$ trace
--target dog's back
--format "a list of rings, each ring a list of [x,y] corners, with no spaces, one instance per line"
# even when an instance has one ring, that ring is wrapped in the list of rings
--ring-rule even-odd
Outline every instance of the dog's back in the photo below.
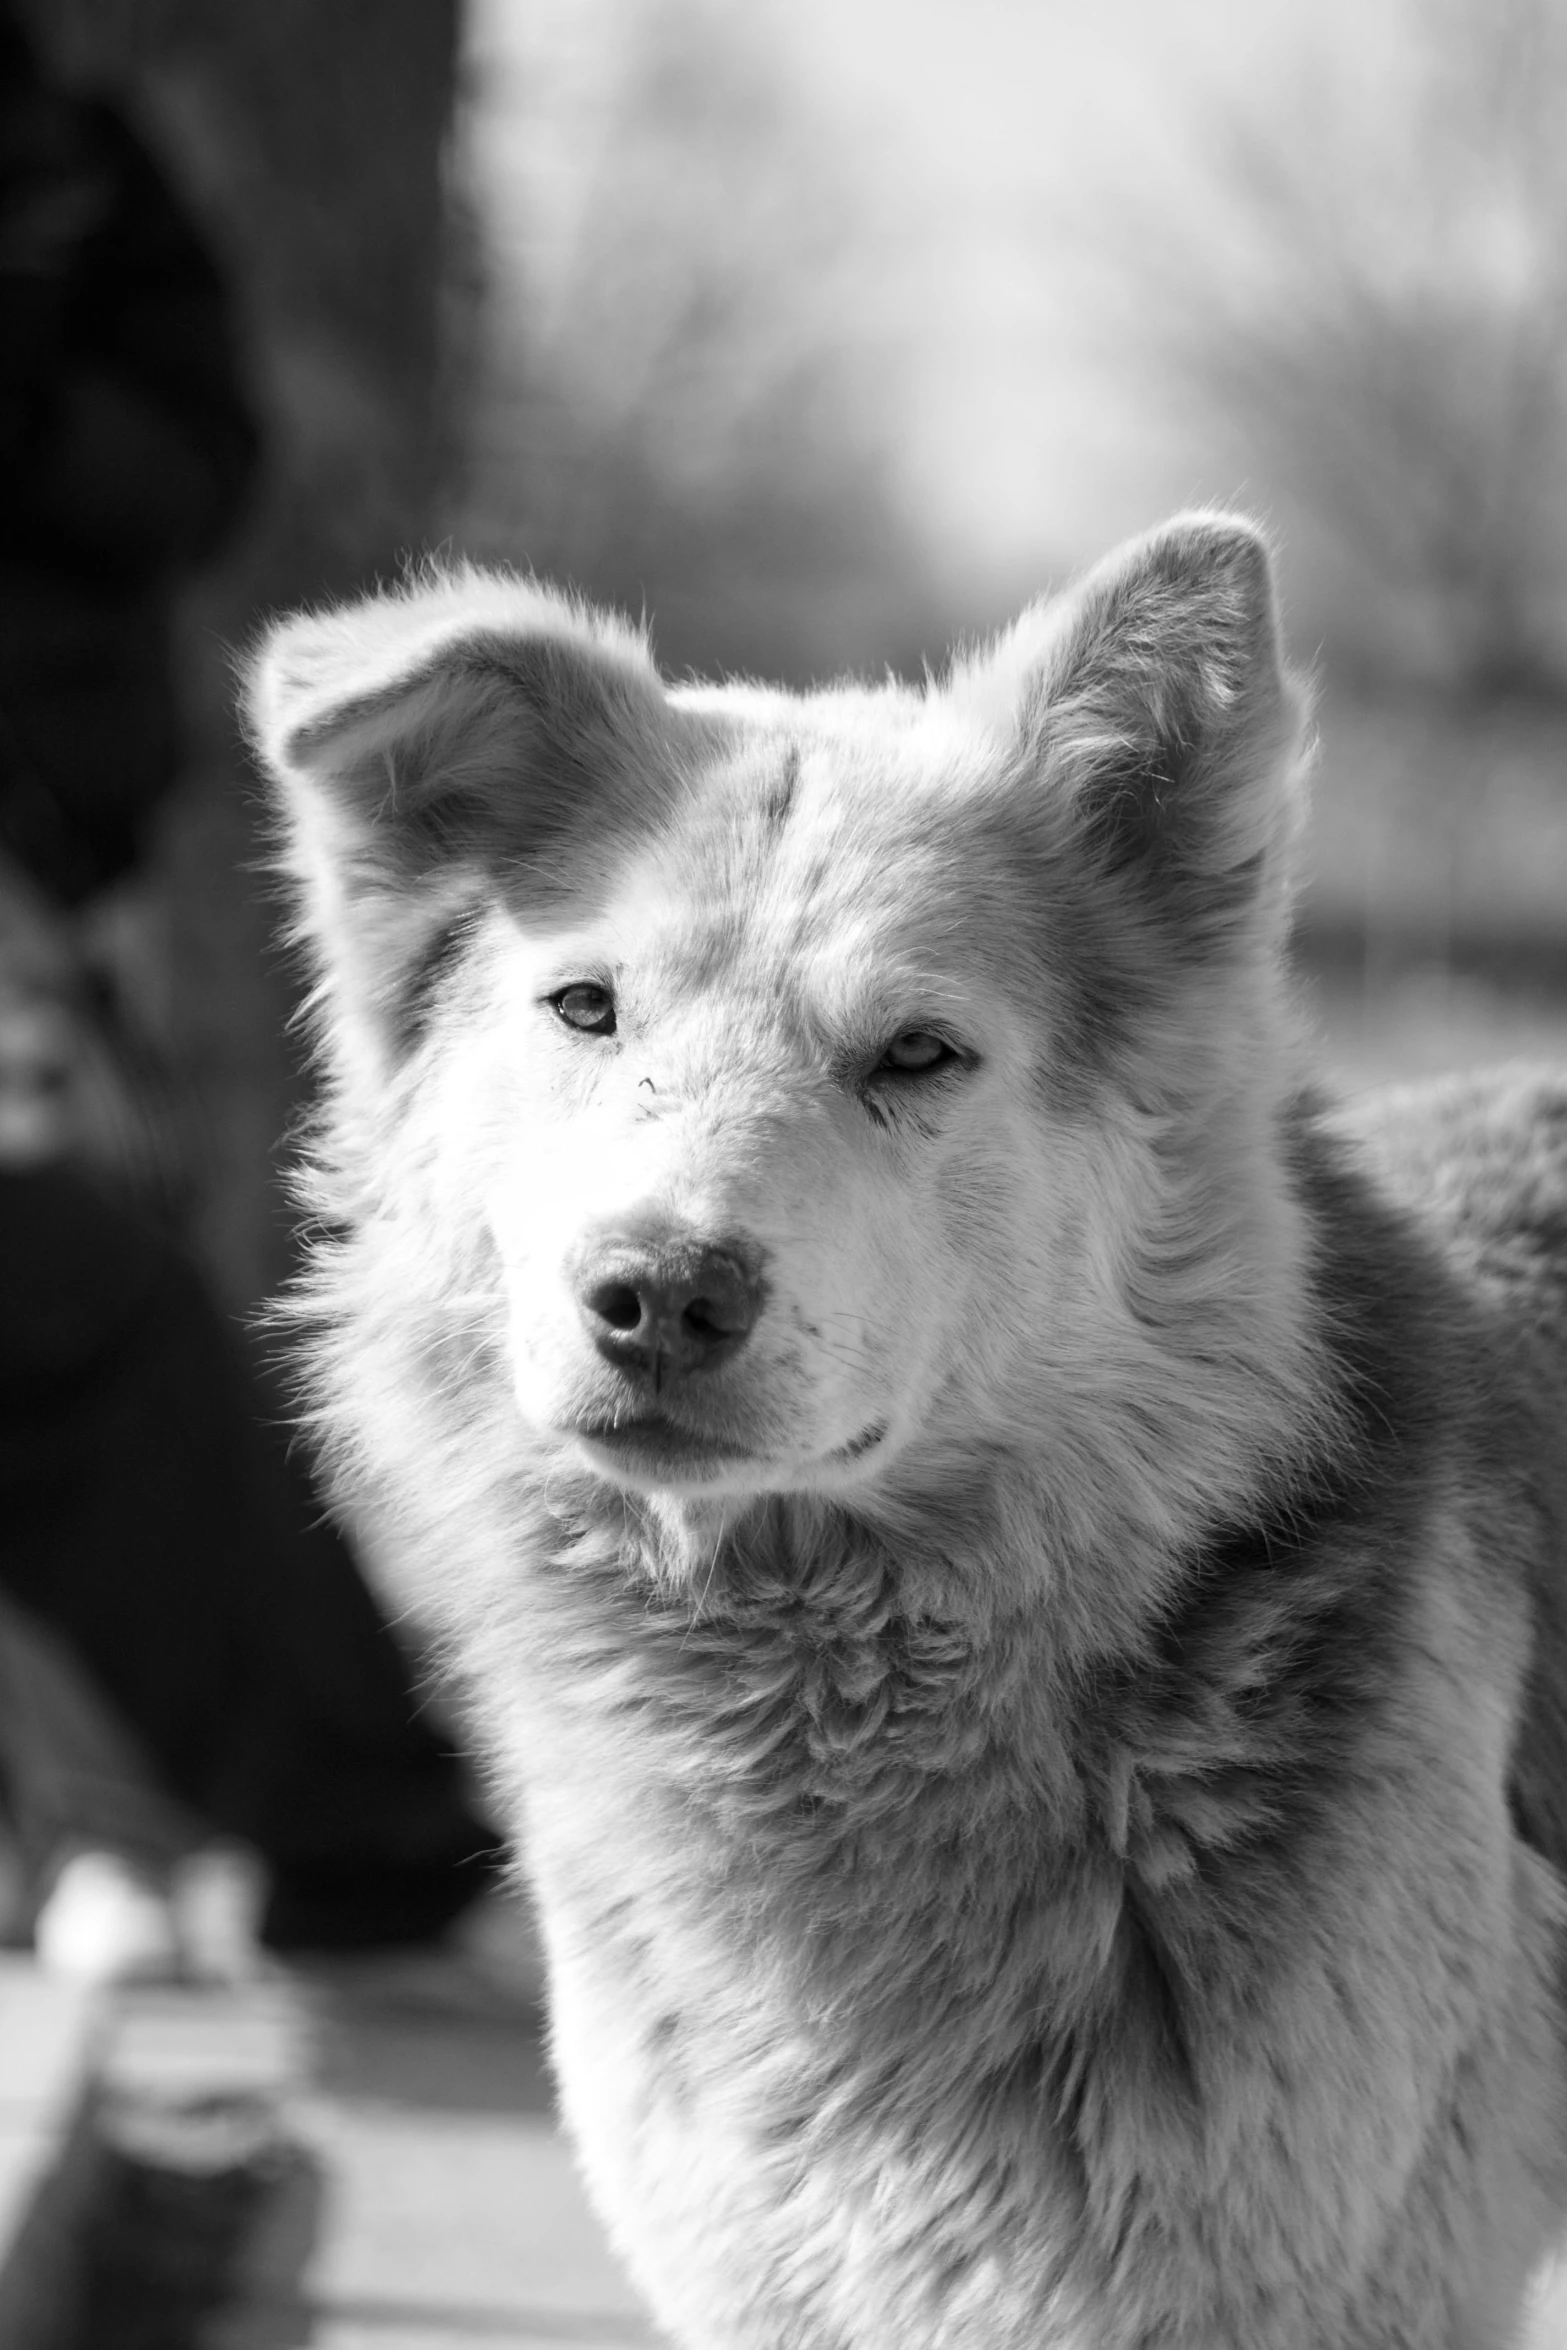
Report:
[[[1447,1262],[1487,1308],[1510,1379],[1507,1408],[1538,1533],[1526,1550],[1535,1626],[1527,1695],[1512,1772],[1513,1803],[1521,1833],[1558,1869],[1567,1874],[1567,1075],[1524,1068],[1387,1090],[1356,1105],[1340,1124],[1366,1146],[1380,1182],[1436,1239]]]

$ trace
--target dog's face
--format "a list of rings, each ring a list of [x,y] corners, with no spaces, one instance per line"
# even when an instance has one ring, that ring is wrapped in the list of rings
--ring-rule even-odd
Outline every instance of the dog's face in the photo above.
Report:
[[[1007,988],[1028,982],[973,940],[1005,933],[1024,895],[978,821],[966,878],[955,870],[953,806],[963,787],[961,745],[911,742],[856,771],[851,742],[833,728],[814,738],[782,714],[718,746],[657,838],[634,847],[586,918],[541,931],[522,909],[495,908],[476,953],[509,1131],[487,1175],[485,1209],[505,1273],[516,1393],[526,1420],[569,1437],[605,1474],[632,1482],[745,1491],[843,1488],[872,1477],[940,1412],[940,1390],[998,1348],[1021,1262],[1049,1244],[1063,1203],[1041,1199],[1022,1131],[1046,1109],[1025,1020]]]
[[[324,966],[340,1128],[420,1201],[454,1200],[501,1292],[515,1401],[525,1424],[610,1480],[661,1493],[843,1492],[875,1483],[956,1435],[997,1432],[1041,1375],[1094,1378],[1140,1166],[1103,1114],[1104,1093],[1144,1089],[1174,973],[1189,1013],[1213,973],[1274,950],[1293,710],[1279,670],[1266,561],[1246,526],[1197,518],[1143,545],[924,694],[848,689],[802,699],[746,688],[664,692],[636,639],[519,582],[461,581],[279,632],[260,665],[253,703],[265,750],[286,787],[310,933]]]

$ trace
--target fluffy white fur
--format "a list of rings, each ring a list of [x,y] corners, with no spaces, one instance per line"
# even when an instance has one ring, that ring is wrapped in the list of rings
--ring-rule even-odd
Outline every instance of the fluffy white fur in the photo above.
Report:
[[[1506,1294],[1441,1236],[1440,1186],[1370,1166],[1315,1113],[1284,954],[1302,702],[1282,668],[1267,551],[1246,522],[1196,514],[1138,542],[927,689],[664,688],[639,636],[532,583],[465,573],[275,630],[255,664],[251,719],[280,793],[302,937],[316,970],[326,1096],[307,1191],[325,1226],[307,1303],[317,1418],[346,1505],[373,1523],[410,1603],[443,1632],[536,1877],[548,1932],[561,2089],[595,2194],[665,2326],[695,2350],[1501,2350],[1567,2199],[1561,2022],[1560,1726],[1530,1655],[1554,1627],[1562,1519],[1522,1420],[1564,1367],[1549,1347],[1518,1390],[1510,1316],[1557,1328],[1541,1218],[1498,1176],[1486,1215],[1525,1266]],[[1566,1201],[1563,1094],[1540,1087],[1463,1114],[1442,1166],[1473,1144]]]

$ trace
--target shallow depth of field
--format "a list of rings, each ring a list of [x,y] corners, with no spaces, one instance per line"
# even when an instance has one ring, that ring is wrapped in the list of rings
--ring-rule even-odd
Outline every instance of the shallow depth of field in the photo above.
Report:
[[[647,620],[669,673],[919,675],[1136,531],[1187,505],[1242,506],[1273,533],[1292,655],[1312,684],[1314,817],[1303,850],[1295,954],[1329,1078],[1347,1090],[1522,1057],[1567,1058],[1567,0],[515,0],[3,0],[27,26],[52,78],[122,106],[166,172],[227,289],[262,456],[239,524],[182,599],[177,635],[184,757],[133,873],[91,917],[166,1094],[148,1127],[181,1179],[168,1210],[227,1316],[249,1328],[299,1263],[285,1168],[312,1089],[298,970],[284,934],[268,819],[234,712],[237,663],[268,613],[360,593],[432,555],[528,567]],[[375,1964],[130,1993],[106,2012],[18,1952],[0,1953],[0,2344],[7,2350],[414,2350],[647,2344],[646,2321],[587,2207],[551,2108],[531,1929],[502,1902],[464,1980]],[[15,2319],[23,2155],[43,2166],[44,2274],[28,2332]],[[306,1606],[306,1576],[290,1598],[272,1577],[248,1625]],[[1567,2342],[1567,2270],[1535,2341]],[[106,1540],[104,1588],[135,1590]]]

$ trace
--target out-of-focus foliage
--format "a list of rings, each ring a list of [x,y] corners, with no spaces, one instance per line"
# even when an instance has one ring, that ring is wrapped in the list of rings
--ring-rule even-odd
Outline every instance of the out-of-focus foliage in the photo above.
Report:
[[[877,405],[881,355],[857,310],[850,261],[865,267],[865,228],[832,134],[764,46],[762,26],[720,7],[658,1],[621,11],[621,44],[602,43],[598,89],[583,118],[570,222],[547,265],[521,251],[492,243],[471,478],[458,535],[473,551],[522,561],[636,612],[647,607],[665,663],[799,676],[885,662],[906,666],[940,641],[921,545],[902,509]],[[529,138],[525,110],[513,135]]]
[[[1561,0],[1404,0],[1382,57],[1339,44],[1302,57],[1283,92],[1254,93],[1202,125],[1210,162],[1195,228],[1145,239],[1139,298],[1158,321],[1179,382],[1232,434],[1241,467],[1279,513],[1304,587],[1302,619],[1317,626],[1340,674],[1436,682],[1464,694],[1567,694],[1567,9]]]

